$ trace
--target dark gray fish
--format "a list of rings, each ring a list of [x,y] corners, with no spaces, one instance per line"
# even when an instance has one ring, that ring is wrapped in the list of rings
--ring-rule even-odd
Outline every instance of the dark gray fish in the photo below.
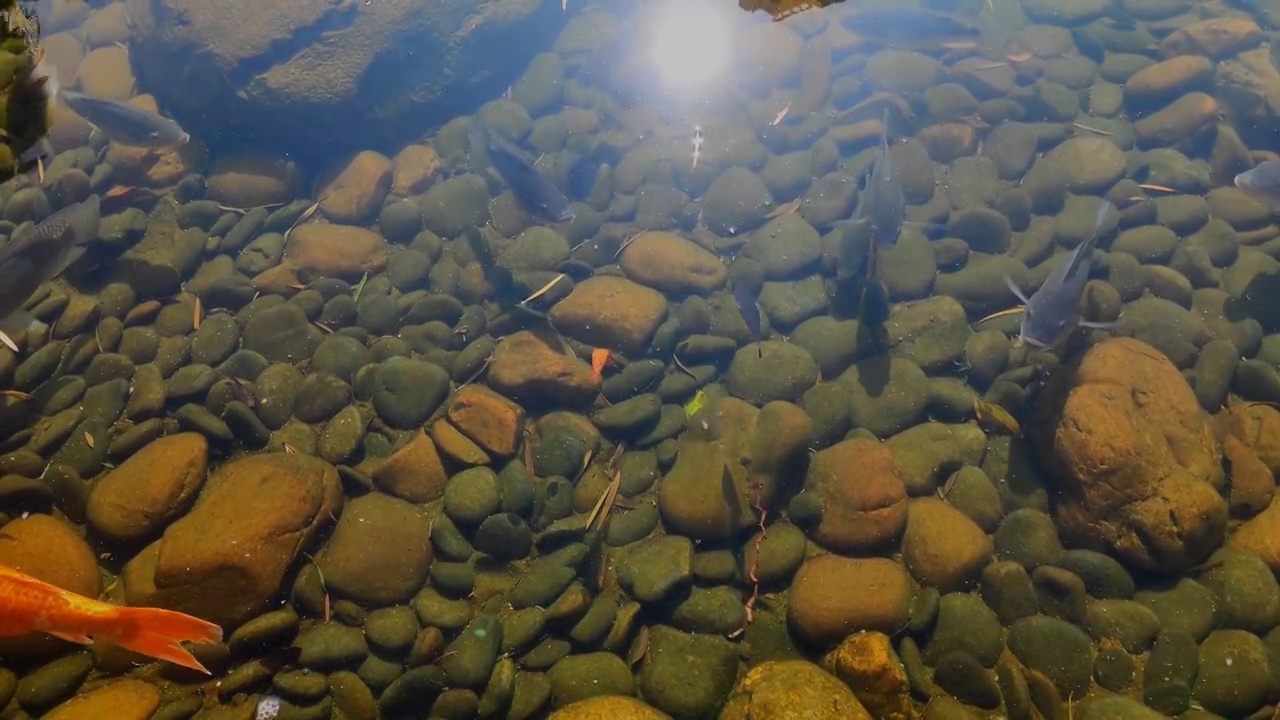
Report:
[[[927,40],[951,37],[966,37],[978,35],[978,31],[968,24],[948,14],[917,8],[887,7],[860,11],[844,18],[841,24],[855,33],[909,40]]]
[[[23,234],[20,229],[0,251],[0,332],[0,342],[17,352],[17,347],[10,336],[39,325],[34,317],[21,309],[43,283],[56,277],[83,254],[98,232],[100,201],[96,194],[87,200],[62,208]]]
[[[904,222],[906,202],[901,185],[900,174],[889,151],[888,136],[889,111],[886,107],[883,120],[881,142],[865,189],[859,204],[857,217],[870,224],[873,244],[880,248],[896,244]]]
[[[189,140],[189,135],[173,120],[127,103],[88,95],[72,91],[62,91],[61,96],[72,110],[94,126],[111,141],[124,145],[154,149],[183,145]]]
[[[1099,208],[1093,231],[1089,237],[1066,256],[1053,270],[1041,286],[1029,299],[1006,274],[1005,278],[1007,285],[1024,304],[1018,343],[1026,343],[1039,348],[1050,348],[1060,342],[1077,326],[1112,328],[1115,323],[1088,323],[1080,320],[1078,306],[1089,274],[1093,254],[1105,216],[1114,208],[1109,201],[1103,201]]]
[[[744,321],[751,333],[757,345],[758,355],[762,358],[762,321],[759,307],[755,293],[749,288],[744,285],[735,285],[733,292],[736,305]]]
[[[1252,169],[1241,173],[1235,176],[1234,183],[1236,187],[1267,205],[1273,212],[1280,211],[1280,161],[1272,160],[1260,163]]]
[[[527,212],[553,222],[565,222],[573,220],[575,216],[569,206],[569,201],[556,185],[542,175],[518,147],[488,132],[487,142],[477,123],[473,123],[467,134],[473,147],[485,147],[490,162],[510,188],[517,201]]]

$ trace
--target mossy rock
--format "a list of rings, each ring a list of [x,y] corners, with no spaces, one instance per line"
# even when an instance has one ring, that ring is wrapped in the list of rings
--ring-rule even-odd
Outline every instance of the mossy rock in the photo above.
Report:
[[[38,19],[32,19],[30,36],[25,35],[10,22],[0,23],[0,88],[0,154],[0,181],[6,180],[21,170],[19,159],[42,139],[52,124],[52,104],[46,94],[45,81],[34,73],[39,53],[38,49],[39,27]],[[16,11],[16,0],[0,0],[0,12],[8,14]]]

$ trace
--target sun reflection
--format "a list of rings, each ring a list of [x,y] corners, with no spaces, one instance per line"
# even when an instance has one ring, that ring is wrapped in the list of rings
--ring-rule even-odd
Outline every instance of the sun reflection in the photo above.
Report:
[[[649,49],[651,56],[666,87],[673,90],[693,90],[706,87],[721,77],[728,67],[731,54],[729,24],[730,20],[724,7],[714,7],[711,2],[684,1],[668,3],[661,11],[653,14]]]

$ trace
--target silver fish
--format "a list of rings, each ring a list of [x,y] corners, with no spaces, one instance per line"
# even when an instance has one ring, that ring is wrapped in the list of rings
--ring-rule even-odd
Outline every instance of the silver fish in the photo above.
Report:
[[[1025,343],[1041,349],[1050,348],[1060,342],[1077,326],[1106,328],[1113,327],[1115,323],[1093,323],[1080,321],[1078,305],[1089,275],[1093,254],[1105,216],[1114,208],[1110,202],[1104,200],[1099,207],[1093,231],[1088,238],[1068,254],[1066,259],[1059,262],[1037,291],[1029,299],[1006,273],[1005,280],[1009,288],[1024,304],[1018,344]]]
[[[978,32],[974,27],[948,14],[923,9],[899,7],[888,7],[859,11],[844,18],[841,23],[851,31],[880,38],[903,39],[925,42],[947,38],[976,36]]]
[[[899,171],[889,151],[888,134],[889,111],[886,107],[882,123],[882,135],[879,148],[864,192],[859,203],[857,216],[870,224],[873,244],[879,248],[896,244],[904,222],[906,204]]]
[[[61,96],[72,110],[98,129],[108,139],[119,144],[143,148],[156,149],[184,145],[189,139],[189,135],[173,120],[138,107],[131,104],[71,91],[62,91]]]
[[[487,138],[477,122],[472,124],[468,131],[468,138],[473,148],[484,148],[490,162],[510,188],[518,203],[528,212],[553,222],[565,222],[573,220],[575,216],[569,205],[569,200],[557,186],[541,174],[518,147],[489,133]]]
[[[0,334],[0,342],[17,353],[17,346],[10,336],[38,326],[39,322],[22,308],[43,283],[56,277],[83,255],[89,243],[96,239],[100,220],[100,200],[96,194],[86,200],[62,208],[26,232],[19,228],[0,252]]]
[[[1241,173],[1235,176],[1234,183],[1236,187],[1267,205],[1274,211],[1280,211],[1280,161],[1271,160],[1260,163],[1252,169]]]

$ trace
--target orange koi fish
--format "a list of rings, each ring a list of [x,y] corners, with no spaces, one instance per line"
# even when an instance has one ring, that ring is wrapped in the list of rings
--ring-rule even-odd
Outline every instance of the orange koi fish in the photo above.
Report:
[[[602,380],[603,369],[608,365],[611,360],[611,354],[608,349],[598,348],[593,350],[591,356],[592,376],[594,383],[599,384]]]
[[[219,626],[179,612],[154,608],[138,608],[114,605],[67,591],[9,567],[0,566],[0,636],[16,636],[38,631],[75,643],[90,644],[95,639],[108,641],[129,650],[209,674],[208,670],[178,643],[185,641],[204,643],[220,641],[223,633]]]

